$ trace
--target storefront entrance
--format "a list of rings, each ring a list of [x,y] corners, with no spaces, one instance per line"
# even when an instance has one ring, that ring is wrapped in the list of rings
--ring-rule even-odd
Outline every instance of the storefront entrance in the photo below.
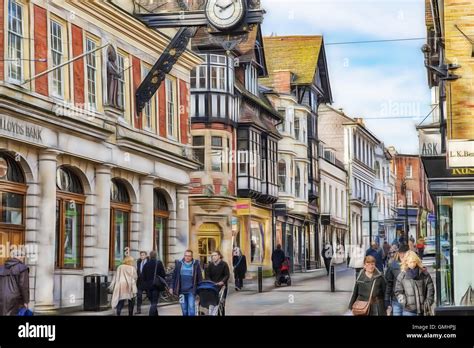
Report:
[[[211,256],[212,252],[220,249],[221,241],[221,231],[218,225],[213,223],[205,223],[200,226],[198,233],[198,257],[200,261],[201,265],[205,267],[211,260]]]

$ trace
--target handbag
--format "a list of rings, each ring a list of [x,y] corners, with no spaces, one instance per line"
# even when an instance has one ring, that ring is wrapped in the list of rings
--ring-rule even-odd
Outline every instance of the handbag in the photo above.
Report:
[[[360,301],[362,300],[355,301],[352,307],[352,312],[354,316],[369,316],[370,306],[372,302],[372,296],[375,285],[377,279],[374,279],[372,285],[370,294],[369,299],[368,301]],[[356,280],[358,281],[362,273],[362,270],[361,272],[358,279]]]
[[[158,291],[162,291],[166,290],[167,286],[166,280],[162,277],[158,275],[157,274],[157,270],[158,260],[156,260],[155,268],[154,273],[153,284],[152,282],[153,287],[157,289]]]

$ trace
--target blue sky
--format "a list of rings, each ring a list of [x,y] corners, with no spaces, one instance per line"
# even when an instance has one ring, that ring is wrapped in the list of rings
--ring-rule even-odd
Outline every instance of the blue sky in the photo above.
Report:
[[[424,13],[424,0],[262,0],[263,6],[267,12],[263,26],[264,35],[324,35],[330,78],[335,108],[344,108],[345,113],[352,117],[364,117],[369,129],[383,141],[387,147],[393,145],[401,153],[418,153],[418,138],[415,128],[431,110],[430,93],[427,84],[423,58],[420,47],[424,44],[424,40],[383,43],[336,45],[329,43],[407,38],[425,38]],[[384,119],[370,120],[375,117]]]

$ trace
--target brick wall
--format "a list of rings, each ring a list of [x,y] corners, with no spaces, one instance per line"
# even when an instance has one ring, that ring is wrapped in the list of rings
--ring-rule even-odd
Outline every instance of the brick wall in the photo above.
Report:
[[[5,57],[4,52],[4,34],[5,36],[4,29],[4,18],[5,14],[4,7],[4,1],[0,1],[0,59],[1,57],[0,61],[0,81],[5,79],[4,78],[4,64],[3,57]]]
[[[34,55],[35,59],[43,59],[48,58],[48,54],[47,30],[48,26],[47,19],[47,10],[34,4]],[[48,95],[48,75],[45,75],[36,79],[35,79],[34,83],[36,92],[46,96]],[[34,75],[38,74],[48,69],[48,62],[41,62],[37,60],[35,63],[35,68]]]
[[[401,190],[402,183],[405,176],[405,171],[407,166],[410,165],[412,166],[412,179],[406,179],[407,186],[407,190],[411,190],[413,193],[413,206],[421,206],[422,202],[420,183],[420,175],[424,175],[424,172],[421,172],[421,164],[419,158],[415,156],[396,156],[395,161],[397,177],[396,180],[397,206],[401,207],[405,207],[405,196]]]
[[[274,74],[273,83],[273,87],[277,92],[282,93],[291,93],[291,72],[289,71],[275,71]]]
[[[74,96],[74,100],[76,105],[80,104],[84,104],[85,100],[85,88],[84,65],[84,59],[77,59],[73,64],[73,76]],[[83,41],[83,33],[81,28],[76,26],[77,25],[72,25],[72,49],[73,57],[79,56],[84,52]]]
[[[447,91],[450,96],[447,100],[448,110],[448,138],[455,139],[474,139],[474,124],[472,120],[474,117],[474,100],[472,96],[474,92],[474,88],[471,77],[474,69],[474,58],[471,57],[472,51],[472,46],[455,27],[456,23],[468,37],[474,37],[474,27],[472,24],[472,18],[474,15],[474,7],[472,1],[459,0],[444,1],[446,42],[446,58],[448,62],[460,64],[461,68],[457,69],[454,73],[463,77],[448,84],[451,86],[451,94],[448,86]]]
[[[179,109],[180,121],[180,129],[181,141],[184,145],[189,143],[189,107],[188,109],[189,101],[189,89],[185,81],[179,79],[180,103]]]

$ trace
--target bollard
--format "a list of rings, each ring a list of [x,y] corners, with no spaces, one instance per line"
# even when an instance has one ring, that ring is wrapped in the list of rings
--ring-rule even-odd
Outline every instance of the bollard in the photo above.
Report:
[[[262,293],[263,289],[262,290],[263,273],[263,269],[260,265],[258,268],[258,292],[261,293]]]
[[[335,269],[334,265],[331,265],[330,270],[331,286],[331,292],[335,292]]]

